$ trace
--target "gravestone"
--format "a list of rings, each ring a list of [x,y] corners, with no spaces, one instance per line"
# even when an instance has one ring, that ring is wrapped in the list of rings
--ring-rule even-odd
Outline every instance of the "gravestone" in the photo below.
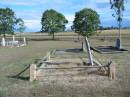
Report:
[[[13,34],[13,44],[15,41],[15,36]]]
[[[6,46],[6,42],[4,36],[2,39],[1,45],[4,47]]]
[[[118,39],[116,41],[116,48],[119,50],[122,48],[121,41],[122,40]]]
[[[23,43],[26,47],[27,44],[26,39],[27,38],[23,37]]]
[[[82,48],[83,52],[87,52],[86,44],[84,40],[82,43]]]

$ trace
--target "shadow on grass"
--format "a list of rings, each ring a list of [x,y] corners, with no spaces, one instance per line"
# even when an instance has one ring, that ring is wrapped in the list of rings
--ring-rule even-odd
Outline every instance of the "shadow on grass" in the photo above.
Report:
[[[11,78],[20,80],[29,81],[29,77],[27,75],[26,77],[20,76],[8,76],[8,78]]]
[[[38,38],[37,39],[35,38],[36,39],[30,38],[32,39],[28,39],[28,41],[59,41],[59,39],[46,39],[40,38],[42,39]]]
[[[28,38],[28,41],[72,41],[77,42],[75,43],[82,41],[80,40],[76,40],[72,38],[61,38],[63,39],[59,38],[52,39],[50,38]]]
[[[72,49],[66,49],[65,51],[67,52],[78,53],[82,52],[82,49],[79,49],[76,48]]]
[[[109,75],[102,72],[99,70],[94,70],[87,73],[90,74],[102,76],[107,76]]]
[[[83,52],[82,49],[78,48],[72,48],[74,49],[69,49],[61,50],[57,50],[57,52],[62,52],[60,51],[64,52],[75,53],[79,53]]]
[[[116,47],[110,46],[99,46],[97,47],[91,47],[91,49],[97,52],[102,53],[108,53],[112,54],[117,53],[123,53],[125,51],[129,51],[125,49],[117,49]]]

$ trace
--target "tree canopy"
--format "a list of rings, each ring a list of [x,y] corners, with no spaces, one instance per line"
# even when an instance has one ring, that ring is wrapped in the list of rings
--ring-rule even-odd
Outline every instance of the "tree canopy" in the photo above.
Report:
[[[124,11],[124,0],[110,0],[111,8],[112,10],[113,8],[115,12],[116,13],[111,15],[115,17],[116,17],[117,21],[120,22],[122,21],[122,15],[123,17],[122,11]]]
[[[96,33],[99,26],[100,22],[99,16],[97,12],[89,8],[85,8],[81,10],[80,11],[75,13],[75,18],[73,22],[73,27],[76,33],[78,33],[80,35],[89,37],[90,36],[94,34],[95,34],[95,31]]]
[[[49,34],[53,35],[53,40],[54,38],[54,33],[60,31],[64,31],[65,30],[65,26],[68,22],[64,15],[63,15],[60,13],[52,9],[48,10],[47,10],[43,13],[41,21],[42,27],[41,31],[44,32],[49,32]]]
[[[26,27],[24,25],[24,21],[20,18],[19,17],[16,21],[17,26],[16,24],[15,29],[15,30],[21,32],[23,32],[24,31]]]
[[[24,21],[22,19],[18,18],[16,18],[15,14],[12,9],[8,8],[0,8],[0,34],[4,34],[5,37],[5,34],[14,34],[14,31],[19,29],[20,28],[24,28]]]

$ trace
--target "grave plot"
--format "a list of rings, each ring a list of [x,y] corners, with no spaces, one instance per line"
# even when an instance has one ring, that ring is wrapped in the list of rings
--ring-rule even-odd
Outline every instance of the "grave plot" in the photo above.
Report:
[[[125,51],[129,51],[125,49],[117,49],[116,47],[112,46],[99,46],[97,47],[91,47],[91,49],[102,54],[109,54],[122,53]]]
[[[67,83],[76,82],[82,82],[94,80],[100,80],[100,81],[105,79],[108,80],[108,76],[111,80],[112,79],[116,76],[113,74],[115,74],[113,70],[114,66],[112,62],[109,63],[105,65],[99,66],[95,64],[92,66],[93,65],[89,64],[89,60],[87,54],[82,51],[82,49],[68,49],[64,50],[54,50],[51,52],[47,53],[47,55],[42,59],[37,60],[36,62],[30,65],[30,81],[39,80],[37,81],[52,82],[59,82],[63,83],[63,82]]]
[[[7,39],[3,37],[0,42],[0,45],[3,47],[15,47],[26,46],[27,44],[26,38],[24,37],[19,40],[14,37],[16,36],[13,36],[12,39]]]

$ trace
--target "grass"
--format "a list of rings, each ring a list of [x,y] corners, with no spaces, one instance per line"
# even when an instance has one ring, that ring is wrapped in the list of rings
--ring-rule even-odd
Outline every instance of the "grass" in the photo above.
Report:
[[[130,97],[130,60],[130,30],[123,30],[122,33],[123,38],[122,39],[123,43],[123,47],[128,50],[129,50],[128,52],[113,54],[101,54],[94,52],[94,53],[98,59],[104,62],[104,63],[110,60],[114,61],[116,64],[116,76],[117,76],[116,80],[112,81],[108,80],[107,85],[105,81],[102,81],[98,83],[95,81],[85,83],[82,85],[78,85],[74,84],[70,85],[64,85],[56,83],[51,83],[45,84],[42,82],[35,82],[31,83],[26,80],[26,77],[28,77],[29,71],[26,71],[21,78],[21,79],[10,78],[7,76],[11,76],[15,75],[25,68],[28,65],[34,61],[34,59],[42,58],[46,53],[47,52],[53,49],[74,48],[80,48],[81,46],[81,42],[76,42],[72,39],[77,39],[77,36],[72,36],[77,34],[72,33],[57,33],[56,39],[57,38],[68,38],[69,36],[69,40],[65,39],[60,41],[61,40],[54,40],[56,41],[48,40],[43,39],[45,38],[52,38],[49,36],[44,36],[44,34],[43,33],[43,37],[38,34],[35,38],[35,35],[24,35],[31,40],[31,38],[34,39],[41,39],[43,40],[37,41],[29,41],[29,42],[28,46],[24,47],[17,48],[17,47],[12,48],[8,47],[2,48],[4,47],[0,47],[0,97]],[[109,31],[104,31],[98,36],[94,36],[89,39],[92,46],[111,45],[115,45],[115,35],[118,34],[116,30],[111,30]]]

